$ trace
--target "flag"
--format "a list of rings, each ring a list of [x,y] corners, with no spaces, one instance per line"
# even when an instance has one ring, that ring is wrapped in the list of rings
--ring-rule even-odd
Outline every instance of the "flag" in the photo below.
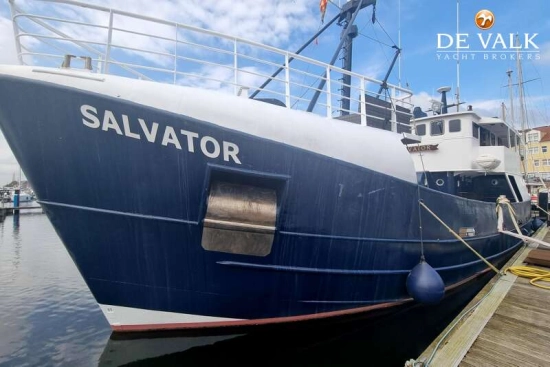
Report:
[[[322,24],[324,22],[324,18],[326,11],[328,0],[320,0],[320,6],[319,4],[321,15],[321,20]]]

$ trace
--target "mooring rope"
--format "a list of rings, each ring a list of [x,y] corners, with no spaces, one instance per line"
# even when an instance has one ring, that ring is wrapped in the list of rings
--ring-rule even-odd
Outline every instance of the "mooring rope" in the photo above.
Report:
[[[518,234],[521,234],[521,230],[517,223],[516,214],[509,200],[503,194],[497,198],[497,205],[496,209],[497,213],[497,228],[499,232],[503,232],[504,216],[502,210],[502,205],[507,206],[513,223]]]
[[[522,234],[520,229],[517,223],[516,214],[511,205],[509,200],[504,196],[500,196],[497,200],[497,218],[498,222],[497,227],[499,232],[516,238],[524,240],[526,242],[530,242],[538,244],[543,246],[550,247],[550,244],[544,241],[528,236]],[[512,232],[504,230],[503,225],[503,215],[502,208],[500,204],[506,205],[508,207],[510,215],[516,229],[517,233]]]
[[[494,271],[498,274],[501,274],[499,270],[472,247],[461,237],[446,224],[445,224],[443,220],[441,219],[432,211],[421,201],[420,200],[420,205],[427,211],[437,220],[455,237],[461,242],[477,256],[484,262]]]
[[[550,271],[545,270],[532,267],[524,266],[513,266],[506,269],[504,273],[508,271],[515,275],[520,277],[524,277],[530,279],[530,284],[531,284],[537,287],[550,290],[550,286],[545,286],[535,283],[542,281],[546,282],[550,282]]]
[[[536,207],[542,211],[548,216],[550,216],[550,215],[547,211],[542,208],[537,204],[535,204]]]

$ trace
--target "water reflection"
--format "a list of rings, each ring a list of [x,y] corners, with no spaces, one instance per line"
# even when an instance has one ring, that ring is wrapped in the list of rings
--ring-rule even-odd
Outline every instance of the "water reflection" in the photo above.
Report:
[[[19,215],[20,215],[19,212],[14,212],[13,216],[13,220],[14,234],[19,232],[19,222],[20,224]]]
[[[14,254],[12,262],[15,270],[18,268],[20,261],[21,239],[20,236],[19,228],[20,230],[19,222],[20,224],[19,218],[19,214],[14,214],[13,217],[13,233],[12,235],[14,247]]]
[[[20,226],[13,226],[10,216],[0,225],[0,366],[95,366],[104,347],[110,331],[108,325],[54,230],[44,214],[35,214],[21,213],[20,218]]]
[[[122,366],[132,364],[132,365],[149,363],[160,366],[169,365],[176,360],[182,362],[185,358],[184,353],[194,348],[198,348],[206,346],[213,346],[222,341],[241,337],[242,335],[236,335],[188,336],[183,337],[173,336],[143,335],[139,338],[127,339],[120,339],[116,334],[112,334],[108,341],[102,354],[99,360],[98,366]]]
[[[140,336],[135,339],[121,339],[116,334],[112,334],[99,360],[99,366],[211,366],[232,363],[239,365],[283,366],[302,366],[306,365],[321,366],[403,366],[405,359],[418,356],[407,352],[414,352],[414,343],[407,346],[399,346],[404,339],[402,334],[385,324],[362,323],[358,323],[313,330],[289,330],[257,332],[246,334],[199,336],[162,336],[155,339],[154,334]]]

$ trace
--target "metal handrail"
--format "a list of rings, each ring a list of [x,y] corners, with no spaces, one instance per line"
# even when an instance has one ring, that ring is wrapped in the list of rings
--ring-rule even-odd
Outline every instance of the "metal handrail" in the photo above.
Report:
[[[173,83],[183,84],[191,78],[200,86],[200,81],[214,82],[221,91],[230,86],[235,94],[244,89],[259,91],[267,97],[283,99],[287,108],[299,108],[308,103],[317,90],[322,95],[313,112],[331,118],[338,112],[361,115],[361,125],[368,125],[370,120],[386,120],[368,113],[374,105],[366,100],[366,95],[377,96],[376,89],[383,85],[382,81],[368,77],[297,54],[252,41],[193,26],[71,0],[37,0],[50,4],[51,14],[43,15],[27,13],[18,6],[19,0],[9,0],[11,8],[18,57],[22,64],[48,64],[57,57],[61,58],[66,54],[91,57],[95,71],[107,74],[117,74],[116,69],[142,79],[165,81],[167,74],[172,76]],[[397,118],[397,105],[411,110],[410,98],[412,94],[409,90],[387,83],[388,92],[385,96],[389,103],[390,119],[392,130],[396,131],[398,125]],[[105,16],[102,24],[88,22],[84,19],[66,19],[61,16],[65,13],[55,13],[56,6],[72,6],[99,12]],[[157,25],[168,26],[168,32],[154,35],[123,27],[116,17],[129,18]],[[341,97],[339,89],[345,86],[354,91],[349,103],[357,106],[356,110],[338,107]],[[78,34],[79,27],[99,28],[101,35],[91,39],[84,39]],[[147,37],[148,47],[125,43],[118,40],[119,36],[128,37]],[[282,66],[283,70],[279,77],[274,77],[269,87],[257,88],[274,70]],[[343,74],[351,76],[350,86],[339,79]],[[324,79],[326,83],[321,90],[317,88],[316,82]],[[257,55],[270,53],[271,59],[262,59]],[[65,28],[55,27],[51,23],[62,23]],[[218,71],[220,75],[209,75],[210,70]],[[181,32],[186,32],[186,37],[181,37]]]

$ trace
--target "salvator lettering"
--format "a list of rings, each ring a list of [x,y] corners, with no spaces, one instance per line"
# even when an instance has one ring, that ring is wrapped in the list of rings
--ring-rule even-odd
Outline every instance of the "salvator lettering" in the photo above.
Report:
[[[198,133],[182,129],[175,129],[174,127],[167,125],[163,127],[156,122],[148,122],[141,118],[133,118],[127,115],[123,114],[119,116],[108,110],[100,111],[96,107],[88,105],[81,105],[80,110],[84,126],[94,129],[100,129],[109,133],[113,132],[124,137],[140,140],[144,140],[150,143],[157,143],[164,147],[180,150],[186,150],[190,153],[194,153],[199,152],[206,157],[213,159],[222,158],[224,161],[242,164],[238,156],[239,150],[239,146],[235,143],[224,141],[218,141],[215,137],[209,136],[200,136]]]

